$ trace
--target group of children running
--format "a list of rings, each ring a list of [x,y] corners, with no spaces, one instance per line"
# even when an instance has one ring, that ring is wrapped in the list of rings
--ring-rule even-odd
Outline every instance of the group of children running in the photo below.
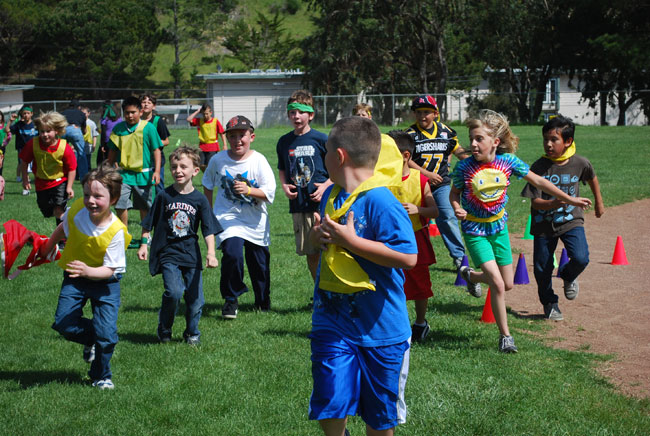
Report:
[[[528,181],[522,195],[531,199],[535,276],[546,318],[563,319],[551,283],[554,249],[561,238],[571,260],[560,268],[566,299],[575,299],[579,290],[577,279],[588,263],[588,250],[583,225],[583,212],[592,202],[578,195],[579,182],[589,183],[594,195],[596,217],[605,213],[595,173],[588,160],[575,154],[574,124],[560,115],[543,125],[544,155],[530,167],[514,155],[519,144],[504,115],[486,109],[468,123],[470,144],[462,149],[455,131],[441,122],[436,101],[431,95],[417,96],[411,105],[416,121],[409,129],[381,135],[368,105],[356,105],[352,116],[337,121],[328,136],[309,127],[314,115],[313,97],[307,90],[293,92],[286,109],[294,130],[277,140],[279,182],[290,203],[297,255],[305,256],[314,284],[311,340],[313,388],[309,410],[309,419],[318,420],[326,435],[346,435],[347,416],[358,414],[366,421],[368,434],[391,434],[406,417],[404,394],[411,343],[424,341],[430,330],[426,317],[428,298],[433,297],[429,268],[435,257],[426,225],[435,219],[454,264],[467,283],[468,292],[479,298],[483,282],[491,288],[492,306],[500,334],[498,348],[502,353],[518,352],[507,322],[505,292],[513,288],[513,270],[505,207],[508,200],[507,189],[512,175]],[[132,239],[127,230],[128,208],[139,209],[143,234],[137,243],[139,260],[148,260],[151,275],[162,274],[164,287],[157,331],[159,342],[169,342],[180,298],[186,299],[186,326],[182,336],[188,344],[200,344],[199,322],[204,302],[198,233],[199,225],[208,249],[205,267],[217,268],[216,248],[222,251],[220,286],[225,320],[237,318],[239,296],[248,291],[244,281],[244,260],[250,275],[257,311],[271,309],[268,205],[274,201],[276,185],[274,173],[265,157],[251,148],[256,133],[251,121],[238,114],[223,127],[207,104],[188,118],[199,131],[200,151],[183,145],[168,156],[173,184],[153,195],[162,175],[162,149],[170,133],[154,118],[155,98],[146,95],[144,100],[131,97],[123,100],[124,121],[113,123],[111,134],[100,145],[107,162],[82,177],[84,195],[66,210],[66,202],[74,197],[75,155],[62,138],[67,121],[57,113],[45,113],[36,120],[37,137],[20,145],[23,169],[32,162],[38,204],[44,216],[56,216],[58,226],[41,252],[50,257],[66,241],[59,264],[65,271],[53,327],[67,339],[83,344],[92,384],[102,389],[113,388],[110,359],[117,340],[117,315],[120,302],[120,279],[126,268],[125,251]],[[21,114],[21,127],[6,127],[7,133],[27,130],[32,117]],[[193,188],[192,179],[202,171],[203,195]],[[415,322],[409,322],[406,300],[415,300]],[[82,309],[88,299],[92,302],[93,319],[83,318]],[[479,271],[461,264],[466,250]],[[106,119],[117,119],[109,103],[105,108]],[[460,160],[451,172],[449,168],[452,153]]]

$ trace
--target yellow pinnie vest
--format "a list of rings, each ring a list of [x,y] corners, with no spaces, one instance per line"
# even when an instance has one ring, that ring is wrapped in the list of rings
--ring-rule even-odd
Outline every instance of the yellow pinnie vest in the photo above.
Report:
[[[422,190],[420,182],[420,171],[411,168],[409,174],[408,178],[402,181],[402,191],[398,194],[394,192],[398,200],[402,203],[410,203],[419,206],[422,204]],[[415,233],[423,227],[419,213],[413,215],[409,215],[413,228]]]
[[[376,287],[371,281],[368,275],[346,249],[334,244],[329,244],[326,252],[322,253],[321,258],[319,288],[327,291],[346,294],[350,294],[367,290],[375,291]],[[325,213],[329,215],[331,219],[338,222],[342,217],[346,215],[350,207],[361,193],[382,186],[389,188],[399,188],[401,184],[402,156],[394,141],[386,135],[382,135],[382,144],[378,161],[375,167],[374,175],[357,187],[344,202],[339,209],[334,210],[334,201],[340,192],[341,187],[336,185],[332,188],[325,207]]]
[[[210,123],[206,123],[203,119],[200,120],[199,125],[199,130],[198,135],[200,143],[207,144],[212,144],[217,142],[217,118],[214,116]]]
[[[123,136],[119,136],[114,133],[110,134],[110,140],[120,151],[120,159],[119,166],[123,169],[137,172],[141,172],[143,168],[143,156],[144,138],[143,131],[148,122],[149,121],[140,120],[134,132]]]
[[[36,136],[33,140],[33,154],[37,170],[35,176],[42,180],[56,180],[61,178],[65,175],[63,171],[63,157],[67,143],[64,139],[59,139],[58,148],[52,153],[42,149],[40,145],[40,138]]]
[[[67,217],[69,232],[65,248],[58,262],[58,266],[65,270],[67,264],[74,260],[79,260],[91,267],[97,267],[102,266],[106,251],[116,233],[121,229],[124,231],[125,245],[125,251],[128,246],[132,238],[127,229],[121,221],[117,218],[100,236],[90,236],[85,234],[78,229],[74,222],[74,218],[84,207],[83,199],[78,199],[73,204],[68,212]]]

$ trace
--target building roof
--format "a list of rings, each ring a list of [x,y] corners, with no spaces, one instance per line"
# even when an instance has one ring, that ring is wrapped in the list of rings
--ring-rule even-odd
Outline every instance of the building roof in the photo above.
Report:
[[[207,80],[232,80],[253,79],[257,80],[262,79],[275,79],[300,78],[305,74],[300,69],[292,70],[270,69],[264,70],[258,69],[254,69],[247,72],[231,73],[233,72],[223,73],[219,72],[215,73],[202,74],[198,74],[197,77]]]

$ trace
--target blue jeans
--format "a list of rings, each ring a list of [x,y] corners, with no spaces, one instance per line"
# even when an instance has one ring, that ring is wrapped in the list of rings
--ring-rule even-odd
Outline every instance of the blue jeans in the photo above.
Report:
[[[553,257],[554,252],[557,246],[558,240],[562,240],[570,261],[558,269],[558,276],[564,280],[570,282],[576,279],[589,263],[589,254],[587,242],[583,226],[579,226],[572,229],[557,237],[534,236],[534,273],[538,288],[538,294],[540,302],[544,305],[558,302],[558,297],[554,292],[552,288],[552,279],[554,266]]]
[[[270,306],[270,253],[268,247],[255,244],[238,237],[232,237],[223,241],[219,247],[222,251],[220,287],[222,297],[227,301],[235,302],[240,295],[249,291],[243,280],[244,276],[244,247],[245,249],[245,258],[255,296],[255,307],[264,310],[269,310]]]
[[[81,181],[88,171],[88,165],[85,150],[85,143],[81,129],[73,125],[67,125],[65,133],[62,138],[66,140],[71,146],[75,152],[77,163],[77,176]]]
[[[164,336],[171,337],[174,320],[177,312],[180,299],[184,296],[186,307],[186,328],[182,337],[194,336],[201,335],[198,326],[204,304],[204,296],[202,286],[202,271],[198,268],[192,267],[180,266],[169,263],[162,263],[161,267],[165,291],[162,296],[162,302],[159,314],[159,319],[158,334],[162,337]]]
[[[439,212],[439,214],[435,221],[444,243],[448,250],[451,257],[455,259],[461,258],[465,255],[465,251],[457,219],[450,202],[449,196],[451,189],[451,185],[445,184],[436,188],[432,187],[432,194],[436,202]]]
[[[65,272],[52,328],[58,332],[68,340],[88,346],[95,345],[95,359],[92,363],[88,374],[93,381],[112,377],[110,362],[115,346],[118,341],[117,326],[118,311],[120,304],[120,274],[115,278],[98,281],[81,278],[71,278]],[[92,320],[83,317],[83,308],[89,299],[91,303],[93,316]]]

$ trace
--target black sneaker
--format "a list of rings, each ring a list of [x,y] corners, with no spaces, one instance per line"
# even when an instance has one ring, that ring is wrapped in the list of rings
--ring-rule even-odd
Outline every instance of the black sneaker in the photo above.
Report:
[[[544,314],[545,318],[550,320],[557,321],[561,321],[563,320],[563,316],[561,312],[557,303],[549,303],[545,305],[544,306]]]
[[[163,333],[161,329],[161,328],[160,324],[157,329],[157,337],[160,343],[164,343],[162,344],[169,343],[171,340],[171,333]]]
[[[412,325],[412,334],[411,338],[412,342],[423,342],[429,333],[430,331],[430,327],[427,321],[425,319],[425,324],[426,325],[422,326],[415,324]]]
[[[514,339],[512,336],[507,336],[501,335],[499,341],[499,351],[503,353],[516,353],[519,351],[518,350],[515,344]]]
[[[222,317],[225,319],[235,319],[237,318],[238,308],[238,304],[236,301],[232,302],[230,301],[226,301],[222,309]]]
[[[462,266],[460,269],[460,273],[462,277],[467,283],[467,292],[474,297],[478,298],[482,296],[482,292],[480,283],[475,283],[471,282],[470,277],[470,273],[474,271],[471,267],[467,266]]]

